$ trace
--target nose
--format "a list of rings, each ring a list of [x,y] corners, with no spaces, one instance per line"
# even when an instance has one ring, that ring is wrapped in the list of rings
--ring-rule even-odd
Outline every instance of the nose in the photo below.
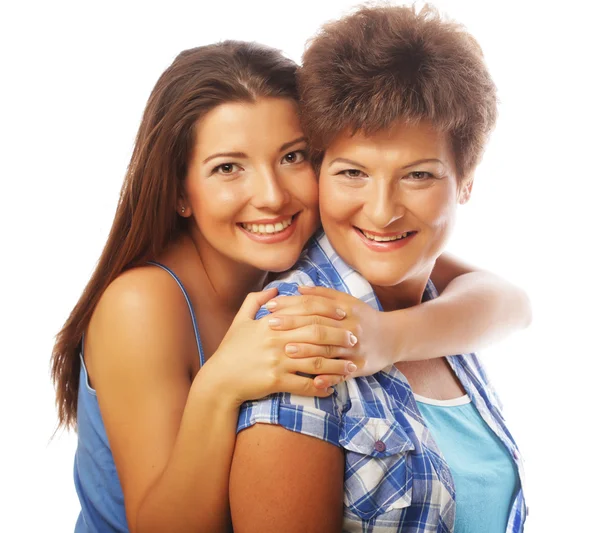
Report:
[[[270,168],[266,169],[261,169],[258,173],[254,181],[253,194],[253,205],[260,209],[264,209],[276,212],[280,210],[289,200],[289,193],[282,185],[281,181],[275,172]]]
[[[399,196],[399,192],[391,190],[392,185],[378,180],[372,184],[373,186],[367,193],[367,198],[364,207],[364,211],[367,217],[376,228],[384,229],[397,220],[403,217],[406,210]]]

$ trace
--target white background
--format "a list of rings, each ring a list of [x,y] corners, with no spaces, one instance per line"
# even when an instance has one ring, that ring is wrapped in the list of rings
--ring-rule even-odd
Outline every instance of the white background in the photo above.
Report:
[[[140,117],[153,84],[180,50],[226,38],[260,41],[280,48],[299,61],[305,41],[323,21],[335,18],[354,5],[354,1],[204,2],[109,2],[5,2],[0,9],[0,185],[1,275],[0,440],[1,532],[72,531],[78,508],[72,480],[72,461],[76,440],[71,433],[50,440],[56,423],[48,369],[53,340],[84,287],[107,236]],[[505,404],[507,418],[525,456],[528,479],[526,496],[531,510],[527,532],[567,532],[600,531],[597,515],[598,481],[597,399],[598,379],[598,240],[600,87],[598,83],[598,9],[595,2],[437,1],[437,7],[466,25],[482,45],[501,98],[500,120],[476,179],[473,199],[464,209],[450,249],[467,260],[500,273],[528,289],[534,308],[534,325],[482,355]]]

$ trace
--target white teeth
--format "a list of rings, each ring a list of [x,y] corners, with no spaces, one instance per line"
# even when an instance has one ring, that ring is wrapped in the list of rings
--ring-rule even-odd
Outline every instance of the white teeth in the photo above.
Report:
[[[261,234],[272,234],[280,232],[290,226],[292,222],[291,216],[289,219],[272,224],[257,224],[241,223],[242,227],[247,231],[254,233]]]
[[[408,237],[409,232],[407,232],[393,236],[380,236],[374,235],[364,230],[361,230],[364,235],[370,240],[378,242],[385,242],[394,241]]]

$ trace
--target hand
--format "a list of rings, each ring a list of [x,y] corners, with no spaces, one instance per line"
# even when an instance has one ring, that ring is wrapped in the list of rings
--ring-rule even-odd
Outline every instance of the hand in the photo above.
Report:
[[[399,323],[390,324],[388,313],[381,312],[355,297],[339,291],[322,287],[298,287],[302,296],[281,296],[267,303],[266,307],[272,311],[274,317],[280,318],[281,324],[277,326],[277,330],[289,330],[310,324],[335,325],[352,333],[357,342],[352,346],[317,345],[308,343],[293,343],[295,351],[290,357],[315,357],[342,358],[355,363],[358,369],[351,373],[352,377],[371,375],[401,359],[399,355],[401,351],[400,341],[396,333],[399,329]]]
[[[277,331],[270,327],[274,317],[270,314],[259,320],[253,320],[260,307],[277,294],[276,288],[248,295],[219,347],[210,358],[202,371],[204,381],[209,376],[220,389],[230,394],[234,403],[240,404],[247,400],[256,399],[278,392],[287,392],[308,396],[326,397],[333,392],[332,386],[342,381],[355,367],[351,362],[330,357],[325,353],[313,356],[307,355],[287,354],[285,349],[287,345],[332,346],[340,348],[352,346],[352,336],[348,330],[335,325],[313,322]],[[325,374],[314,378],[297,375],[298,371],[305,374]]]

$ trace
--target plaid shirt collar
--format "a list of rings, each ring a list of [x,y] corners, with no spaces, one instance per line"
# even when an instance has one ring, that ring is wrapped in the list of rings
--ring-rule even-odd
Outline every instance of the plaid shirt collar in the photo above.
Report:
[[[412,470],[412,476],[406,474],[406,482],[403,487],[398,487],[398,479],[391,480],[393,470],[398,471],[399,467],[395,466],[378,481],[378,491],[388,491],[390,499],[395,497],[399,506],[416,504],[403,501],[402,494],[411,494],[414,483],[426,483],[434,487],[432,500],[420,503],[418,522],[386,524],[379,521],[376,516],[369,518],[371,512],[382,512],[374,508],[370,492],[361,476],[369,466],[364,464],[364,456],[354,464],[347,453],[345,492],[355,504],[350,513],[346,509],[344,531],[354,531],[353,522],[348,515],[362,516],[362,531],[376,532],[407,531],[418,533],[434,530],[452,532],[454,521],[454,487],[448,466],[444,461],[418,409],[412,390],[404,375],[392,364],[377,375],[349,380],[342,394],[333,399],[310,398],[307,405],[306,400],[284,393],[266,402],[249,402],[241,409],[239,430],[256,422],[277,423],[290,429],[317,437],[352,451],[371,447],[369,454],[376,458],[378,453],[372,451],[372,431],[387,435],[385,441],[386,455],[394,451],[415,452],[412,442],[416,440],[419,454],[426,448],[430,459],[435,462],[435,475],[431,472],[419,472],[415,462],[410,468],[405,460],[405,468]],[[297,294],[297,285],[313,285],[329,287],[350,294],[381,311],[381,306],[370,284],[342,260],[322,231],[316,234],[294,269],[269,285],[278,287],[280,294]],[[527,512],[523,495],[523,467],[520,454],[501,413],[501,405],[482,365],[474,354],[462,354],[446,358],[483,419],[511,454],[521,479],[521,486],[511,508],[506,533],[516,533],[522,531]],[[344,421],[341,425],[327,417],[321,420],[305,408],[313,406],[324,412],[344,412]],[[437,291],[430,280],[425,289],[423,301],[437,297]],[[391,410],[385,395],[395,396],[402,407],[401,413],[396,406]],[[383,422],[386,427],[373,428],[374,421]],[[401,418],[401,424],[388,421]],[[257,317],[267,314],[264,308]],[[330,404],[337,401],[337,406]]]

